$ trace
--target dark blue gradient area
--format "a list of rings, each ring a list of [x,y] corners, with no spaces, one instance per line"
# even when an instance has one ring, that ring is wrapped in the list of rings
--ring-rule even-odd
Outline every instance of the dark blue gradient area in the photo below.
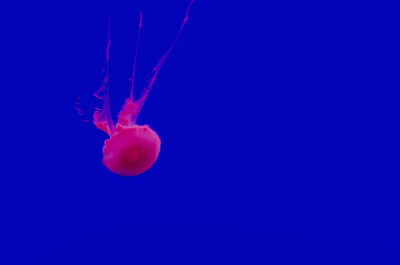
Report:
[[[165,62],[138,118],[138,124],[149,124],[161,137],[161,153],[151,169],[139,176],[127,178],[112,174],[102,164],[102,147],[107,135],[82,119],[91,119],[91,112],[102,103],[92,97],[101,84],[105,65],[108,17],[111,21],[110,74],[110,107],[114,120],[129,92],[139,10],[143,10],[143,25],[136,66],[135,93],[139,93],[155,64],[171,45],[180,27],[189,0],[169,1],[142,0],[101,3],[56,1],[52,3],[0,4],[2,68],[1,88],[2,102],[0,197],[1,205],[0,248],[0,265],[86,264],[107,265],[228,265],[345,264],[400,264],[399,193],[398,151],[394,139],[398,122],[398,97],[392,92],[400,87],[392,79],[399,74],[397,61],[391,49],[398,46],[395,8],[334,2],[214,1],[198,0],[193,4],[188,21],[175,47]],[[80,107],[87,113],[80,117],[74,108],[80,90]]]

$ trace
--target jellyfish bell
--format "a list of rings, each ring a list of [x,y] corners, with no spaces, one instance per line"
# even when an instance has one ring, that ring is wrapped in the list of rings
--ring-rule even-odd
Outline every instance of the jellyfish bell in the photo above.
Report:
[[[113,136],[106,140],[103,149],[103,163],[110,171],[118,175],[125,176],[134,176],[142,173],[149,169],[154,164],[158,157],[160,149],[161,140],[157,133],[147,125],[132,125],[134,126],[120,128],[120,130],[113,134]]]

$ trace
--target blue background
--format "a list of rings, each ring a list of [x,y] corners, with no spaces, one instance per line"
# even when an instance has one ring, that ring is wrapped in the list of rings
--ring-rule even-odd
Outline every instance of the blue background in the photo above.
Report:
[[[107,19],[111,18],[110,103],[114,119],[129,91],[129,79],[136,38],[138,11],[143,9],[143,25],[137,65],[137,89],[141,88],[156,62],[172,42],[182,21],[188,1],[149,1],[125,3],[19,3],[1,8],[2,37],[2,103],[1,244],[1,264],[355,264],[400,264],[398,172],[394,173],[395,158],[391,155],[399,150],[389,138],[395,127],[390,116],[398,110],[393,100],[384,100],[379,94],[391,94],[385,90],[398,87],[389,80],[395,61],[386,51],[396,41],[390,27],[395,21],[391,12],[385,14],[372,4],[354,5],[334,3],[230,1],[223,2],[199,0],[193,5],[188,22],[177,44],[164,65],[138,119],[138,124],[149,124],[162,138],[161,154],[155,165],[142,175],[130,178],[113,175],[102,164],[102,145],[107,136],[92,125],[81,121],[74,108],[79,87],[81,94],[81,106],[90,112],[99,102],[91,97],[100,84],[105,61]]]

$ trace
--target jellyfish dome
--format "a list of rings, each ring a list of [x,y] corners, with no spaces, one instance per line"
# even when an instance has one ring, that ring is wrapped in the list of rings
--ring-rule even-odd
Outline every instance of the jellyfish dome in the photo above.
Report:
[[[122,129],[114,134],[111,138],[106,140],[103,149],[103,163],[110,171],[118,175],[125,176],[132,176],[140,174],[149,169],[157,159],[160,149],[161,140],[155,131],[151,129],[148,125],[134,125],[134,126]]]

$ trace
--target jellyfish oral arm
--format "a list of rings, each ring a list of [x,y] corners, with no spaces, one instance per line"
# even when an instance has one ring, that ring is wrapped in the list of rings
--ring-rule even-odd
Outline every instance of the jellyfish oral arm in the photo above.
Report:
[[[187,7],[184,19],[178,32],[172,44],[166,52],[161,57],[153,69],[152,73],[144,89],[143,90],[139,99],[133,101],[133,91],[136,63],[136,59],[138,51],[142,21],[142,12],[140,11],[136,46],[133,61],[133,65],[131,81],[130,97],[126,99],[124,104],[118,115],[118,120],[115,126],[119,129],[122,127],[127,127],[135,125],[137,118],[148,95],[154,84],[158,74],[161,68],[169,54],[175,46],[178,39],[188,19],[190,9],[195,0],[191,0]],[[93,122],[95,126],[106,133],[111,136],[115,130],[110,111],[109,102],[109,87],[108,76],[110,45],[110,20],[108,23],[108,34],[106,56],[106,71],[103,83],[93,96],[102,100],[103,100],[103,104],[102,109],[96,109],[93,115]]]
[[[142,105],[144,104],[145,98],[141,98],[133,102],[133,90],[135,73],[136,65],[136,61],[139,45],[140,36],[142,24],[142,17],[143,19],[142,11],[139,11],[139,19],[137,35],[137,39],[133,62],[131,82],[130,97],[126,99],[124,104],[121,110],[118,114],[118,120],[116,124],[117,131],[122,129],[120,128],[126,127],[130,127],[134,125]]]

